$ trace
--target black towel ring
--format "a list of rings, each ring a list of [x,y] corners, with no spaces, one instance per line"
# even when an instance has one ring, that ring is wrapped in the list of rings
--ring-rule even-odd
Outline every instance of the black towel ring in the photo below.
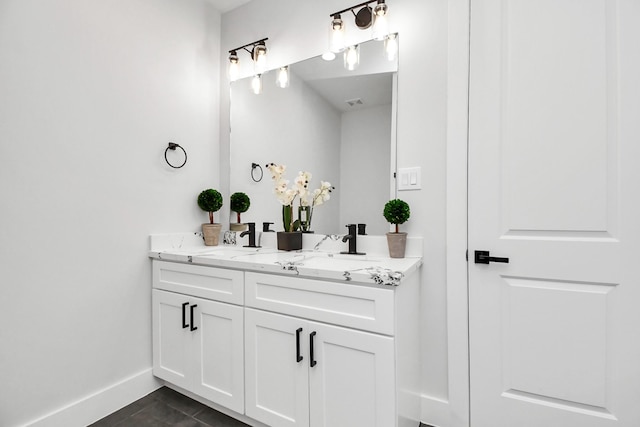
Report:
[[[184,148],[179,145],[179,144],[171,142],[169,142],[164,154],[165,160],[169,166],[176,169],[181,168],[186,164],[187,160],[187,154]],[[167,154],[168,150],[172,150],[174,151],[177,149],[175,148],[179,148],[183,151],[184,155],[184,161],[180,166],[176,166],[170,163],[168,159],[167,158]]]
[[[252,166],[251,172],[251,176],[254,182],[259,182],[262,180],[263,176],[263,171],[262,167],[258,164],[256,163],[252,163],[251,168]],[[257,180],[254,174],[257,168],[260,172],[259,177]]]

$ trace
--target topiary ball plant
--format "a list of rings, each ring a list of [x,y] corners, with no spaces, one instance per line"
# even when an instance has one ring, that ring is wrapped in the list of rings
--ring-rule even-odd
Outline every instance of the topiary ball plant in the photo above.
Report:
[[[210,224],[214,224],[214,220],[213,213],[218,211],[223,205],[223,198],[221,194],[217,190],[213,189],[206,189],[200,193],[197,199],[198,206],[203,210],[209,213],[209,218]]]
[[[393,199],[385,204],[383,214],[386,220],[390,223],[395,225],[395,233],[399,233],[399,224],[403,224],[409,219],[410,215],[410,208],[408,204],[404,201],[400,199]]]
[[[230,209],[237,213],[237,223],[241,223],[241,213],[245,212],[249,209],[250,205],[250,199],[248,195],[242,192],[234,192],[230,197]]]

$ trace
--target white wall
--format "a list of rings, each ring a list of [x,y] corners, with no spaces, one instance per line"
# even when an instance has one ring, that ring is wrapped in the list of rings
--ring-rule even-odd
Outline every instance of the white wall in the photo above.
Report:
[[[388,231],[389,226],[382,214],[384,205],[389,199],[388,188],[391,175],[389,151],[392,115],[391,103],[353,111],[348,111],[342,114],[342,130],[340,160],[341,171],[340,200],[340,224],[367,223],[367,234],[382,235]]]
[[[449,7],[457,7],[461,2],[432,0],[395,0],[388,3],[392,30],[399,32],[399,47],[397,149],[397,167],[422,167],[422,191],[401,192],[400,197],[411,205],[412,217],[403,228],[411,234],[423,236],[425,265],[422,269],[421,317],[422,341],[422,418],[425,423],[450,427],[464,426],[468,418],[468,397],[464,348],[466,325],[463,314],[447,317],[447,289],[462,289],[458,296],[461,300],[467,285],[462,274],[456,282],[448,283],[447,268],[447,93]],[[258,0],[222,16],[222,68],[227,50],[268,36],[269,60],[272,68],[321,54],[328,48],[329,14],[358,3],[346,0],[328,0],[320,2],[301,2],[297,0]],[[221,150],[228,150],[229,138],[224,129],[228,122],[226,84],[223,77],[221,97]],[[352,18],[347,15],[347,43],[355,43],[370,38],[370,33],[354,29]],[[457,354],[448,354],[450,334],[456,337]],[[464,252],[454,254],[463,263],[454,270],[464,273]],[[244,75],[250,75],[249,69],[243,69]],[[456,202],[454,210],[461,205]]]
[[[264,92],[257,97],[251,90],[249,77],[232,83],[233,113],[231,119],[231,130],[235,144],[230,151],[231,193],[238,191],[245,192],[251,199],[251,208],[242,215],[242,222],[256,222],[258,231],[264,221],[273,222],[272,230],[283,231],[281,205],[273,194],[274,183],[265,165],[272,162],[287,165],[285,176],[290,182],[290,188],[299,171],[307,171],[312,174],[310,191],[320,187],[320,180],[335,183],[340,183],[340,128],[341,114],[305,82],[293,75],[290,87],[284,90],[275,86],[275,73],[269,73],[264,76]],[[336,198],[325,204],[316,208],[312,220],[312,230],[325,234],[334,233],[339,227],[338,216],[340,199]],[[255,183],[251,177],[251,163],[258,163],[262,167],[264,175],[262,181]],[[231,221],[236,222],[235,214],[231,213]],[[298,200],[293,202],[297,210]],[[297,211],[293,214],[297,219]]]
[[[12,426],[30,422],[138,375],[148,375],[151,388],[150,263],[146,256],[148,234],[198,229],[207,216],[196,207],[196,196],[204,188],[218,186],[219,86],[219,14],[202,0],[113,0],[106,2],[75,0],[3,0],[0,4],[0,190],[0,258],[2,285],[0,291],[0,425]],[[163,154],[169,140],[184,145],[190,157],[185,167],[176,171],[165,164]],[[89,409],[85,421],[94,416]]]

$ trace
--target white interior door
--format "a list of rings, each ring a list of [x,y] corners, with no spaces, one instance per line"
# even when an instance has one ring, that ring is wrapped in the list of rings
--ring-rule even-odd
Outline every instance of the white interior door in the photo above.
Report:
[[[471,0],[469,175],[469,272],[471,427],[571,427],[640,426],[640,218],[640,0]],[[475,250],[489,251],[492,257],[509,257],[509,263],[474,263]]]

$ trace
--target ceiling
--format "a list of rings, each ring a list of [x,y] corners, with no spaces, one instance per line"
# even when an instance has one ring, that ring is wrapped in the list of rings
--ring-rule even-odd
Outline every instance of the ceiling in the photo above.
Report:
[[[251,1],[252,0],[206,0],[211,4],[218,10],[222,13],[225,13]]]
[[[338,110],[344,112],[367,108],[390,103],[392,99],[393,73],[397,71],[397,62],[387,60],[383,55],[383,44],[376,41],[371,41],[360,44],[360,64],[356,70],[346,71],[341,53],[332,61],[325,61],[319,56],[291,64],[292,80],[298,78],[304,81]],[[363,103],[354,103],[349,101],[359,100]]]

